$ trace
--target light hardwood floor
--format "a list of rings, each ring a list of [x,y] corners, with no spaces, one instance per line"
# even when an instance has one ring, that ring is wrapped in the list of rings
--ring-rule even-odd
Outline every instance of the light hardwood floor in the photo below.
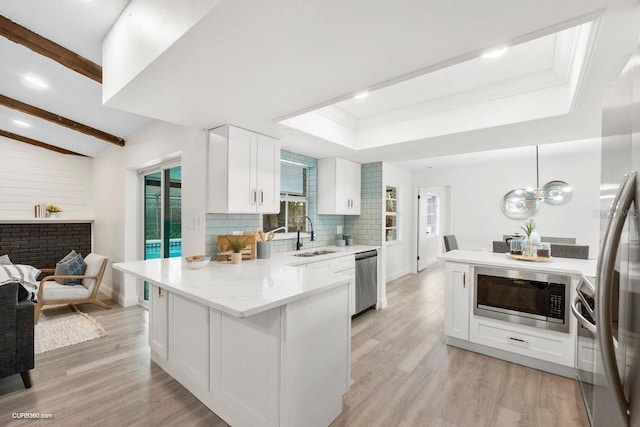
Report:
[[[416,275],[405,276],[387,285],[389,307],[383,310],[367,312],[353,321],[352,360],[352,375],[355,382],[345,397],[344,410],[331,426],[589,426],[575,381],[444,345],[443,332],[443,302],[444,278],[442,266],[435,266]],[[37,423],[49,426],[220,426],[227,425],[150,360],[147,338],[147,312],[139,307],[104,310],[84,304],[81,309],[98,319],[108,333],[106,337],[36,356],[36,368],[32,373],[34,387],[24,391],[19,375],[0,380],[0,425],[32,425],[34,420],[12,421],[12,413],[28,412],[51,413],[54,419]]]

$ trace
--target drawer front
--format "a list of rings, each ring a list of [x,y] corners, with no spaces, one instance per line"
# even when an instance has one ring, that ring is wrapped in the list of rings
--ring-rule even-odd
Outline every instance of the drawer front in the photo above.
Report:
[[[487,346],[554,363],[567,366],[574,367],[575,344],[572,335],[551,331],[547,331],[524,327],[519,327],[506,322],[489,320],[473,315],[470,322],[470,341]]]
[[[321,272],[332,272],[332,265],[330,261],[321,261],[323,262],[318,262],[306,264],[306,268],[309,270],[313,270]]]
[[[353,255],[343,257],[332,260],[332,270],[334,273],[343,271],[351,268],[355,268],[355,256]]]

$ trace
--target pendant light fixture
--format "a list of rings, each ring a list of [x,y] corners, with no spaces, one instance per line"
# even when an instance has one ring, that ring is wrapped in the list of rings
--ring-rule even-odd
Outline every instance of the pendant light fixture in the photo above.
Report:
[[[539,150],[536,144],[536,189],[529,187],[522,189],[516,189],[511,191],[504,196],[502,200],[501,207],[504,214],[508,217],[514,219],[525,219],[534,215],[538,210],[542,202],[552,205],[560,205],[566,203],[571,199],[572,193],[572,189],[570,185],[564,181],[558,180],[550,181],[540,188],[539,179]]]

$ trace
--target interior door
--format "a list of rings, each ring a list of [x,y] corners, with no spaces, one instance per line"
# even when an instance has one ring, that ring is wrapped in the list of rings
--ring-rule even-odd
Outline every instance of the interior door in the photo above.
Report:
[[[437,257],[444,252],[443,235],[450,233],[449,208],[449,198],[450,190],[448,186],[439,186],[437,187],[421,187],[418,189],[417,228],[417,250],[418,254],[417,267],[417,271],[421,271],[429,264],[436,260]]]

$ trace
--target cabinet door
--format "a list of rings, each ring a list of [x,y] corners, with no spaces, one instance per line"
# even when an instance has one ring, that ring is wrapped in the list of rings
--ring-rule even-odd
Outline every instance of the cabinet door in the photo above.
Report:
[[[167,292],[157,286],[150,285],[149,330],[149,344],[152,350],[156,352],[159,356],[165,360],[167,359],[168,337],[168,323],[167,312],[168,303]]]
[[[445,335],[469,341],[470,289],[472,284],[470,279],[469,270],[469,266],[465,264],[446,263],[445,270]]]
[[[349,200],[349,205],[348,214],[353,215],[360,215],[361,211],[361,165],[357,163],[349,162],[347,169],[346,195]]]
[[[257,135],[257,181],[258,197],[257,211],[261,213],[280,213],[280,147],[278,141],[272,138],[262,135]]]
[[[232,213],[253,213],[257,211],[258,194],[256,169],[258,160],[256,148],[257,138],[257,134],[246,130],[233,127],[229,127],[228,142],[228,207],[227,212]]]
[[[347,185],[349,172],[348,161],[336,157],[335,162],[335,186],[336,214],[348,214],[350,209],[350,204],[347,193]]]

